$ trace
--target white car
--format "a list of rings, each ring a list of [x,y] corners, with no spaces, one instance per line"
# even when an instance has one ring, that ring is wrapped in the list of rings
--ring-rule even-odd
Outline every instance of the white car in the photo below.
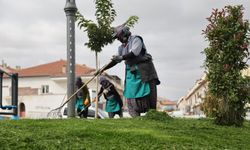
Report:
[[[184,115],[183,111],[179,110],[177,110],[167,113],[172,117],[184,117]]]
[[[86,118],[90,119],[94,119],[95,117],[95,107],[90,106],[88,109],[88,117]],[[99,108],[98,109],[98,117],[99,119],[103,119],[108,118],[108,116],[106,112]],[[67,107],[65,107],[62,114],[62,118],[67,118]]]

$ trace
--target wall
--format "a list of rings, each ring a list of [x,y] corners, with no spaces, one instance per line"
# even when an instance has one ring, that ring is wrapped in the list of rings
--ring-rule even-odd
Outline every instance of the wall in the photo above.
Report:
[[[47,76],[48,77],[31,77],[19,78],[18,87],[19,85],[19,92],[18,96],[19,102],[18,101],[19,107],[22,102],[25,106],[25,118],[30,118],[35,119],[42,118],[46,118],[49,111],[56,108],[60,106],[63,102],[64,96],[66,101],[67,97],[66,94],[67,92],[66,77],[57,77],[51,78]],[[4,78],[3,85],[3,104],[6,105],[10,105],[11,101],[10,93],[11,83],[9,78]],[[96,95],[95,93],[96,87],[96,81],[94,80],[88,84],[88,87],[91,94],[90,96],[92,100]],[[42,85],[49,85],[49,93],[43,94],[42,91]],[[87,82],[93,76],[85,76],[87,77],[83,77],[83,82]],[[106,102],[103,99],[102,102]],[[1,113],[3,111],[1,110],[0,110]],[[20,110],[19,108],[19,112],[20,114]]]

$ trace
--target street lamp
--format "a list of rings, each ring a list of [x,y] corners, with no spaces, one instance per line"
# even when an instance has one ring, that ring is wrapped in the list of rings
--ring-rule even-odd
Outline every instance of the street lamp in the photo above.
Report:
[[[67,22],[67,97],[69,98],[74,92],[75,74],[75,14],[77,10],[76,3],[75,5],[75,0],[66,0],[66,4],[64,10],[66,14]],[[67,107],[67,113],[68,117],[75,117],[75,99],[74,97],[68,102]]]

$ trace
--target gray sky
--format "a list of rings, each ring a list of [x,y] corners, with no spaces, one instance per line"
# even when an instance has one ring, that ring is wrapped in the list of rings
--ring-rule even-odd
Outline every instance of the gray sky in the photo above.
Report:
[[[201,33],[208,23],[205,18],[209,17],[213,8],[222,8],[227,5],[238,5],[242,4],[245,8],[245,13],[244,18],[250,20],[250,0],[125,0],[113,0],[114,5],[117,15],[114,26],[121,25],[130,15],[137,15],[140,21],[131,30],[133,34],[141,35],[144,39],[148,52],[152,54],[154,61],[161,83],[158,87],[158,96],[173,100],[177,100],[181,97],[187,94],[188,90],[194,85],[195,81],[201,77],[205,69],[201,67],[205,57],[201,52],[207,46],[204,37]],[[4,60],[9,66],[14,67],[18,64],[23,68],[59,60],[60,59],[66,59],[66,17],[63,9],[67,0],[0,0],[0,60]],[[76,63],[81,64],[85,64],[91,67],[95,68],[95,54],[83,45],[87,40],[86,33],[82,32],[76,26]],[[88,19],[95,20],[95,6],[93,0],[76,0],[77,7],[84,16]],[[110,61],[111,56],[117,52],[117,47],[121,44],[117,41],[110,45],[104,48],[100,55],[100,65],[102,66]],[[124,64],[121,63],[106,72],[117,75],[124,79]]]

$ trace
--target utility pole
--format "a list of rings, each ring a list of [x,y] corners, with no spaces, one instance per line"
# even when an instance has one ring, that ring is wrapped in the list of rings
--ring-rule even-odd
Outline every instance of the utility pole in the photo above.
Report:
[[[64,10],[66,14],[67,22],[67,96],[68,98],[74,93],[75,87],[74,89],[75,79],[75,14],[77,10],[76,3],[75,5],[75,0],[66,0],[66,4]],[[67,107],[67,114],[68,118],[73,117],[75,117],[75,99],[74,97],[68,102]]]

